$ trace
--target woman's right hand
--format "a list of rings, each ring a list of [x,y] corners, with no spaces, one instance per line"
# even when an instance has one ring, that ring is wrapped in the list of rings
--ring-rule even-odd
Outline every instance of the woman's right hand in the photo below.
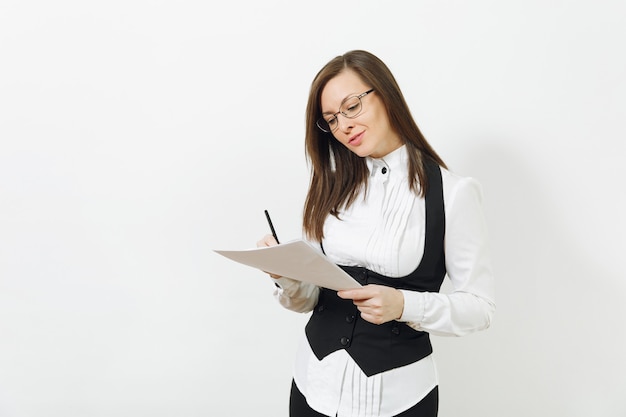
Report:
[[[267,234],[269,235],[265,235],[262,239],[257,242],[257,247],[268,247],[278,245],[278,244],[275,239],[271,234]],[[276,279],[281,278],[281,276],[279,275],[272,274],[265,271],[271,278]]]

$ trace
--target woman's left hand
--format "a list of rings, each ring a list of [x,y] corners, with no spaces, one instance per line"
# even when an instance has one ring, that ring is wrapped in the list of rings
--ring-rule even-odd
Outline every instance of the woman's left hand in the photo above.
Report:
[[[399,319],[402,314],[404,306],[404,298],[402,292],[394,288],[385,286],[370,284],[358,289],[344,290],[337,292],[339,297],[345,299],[351,299],[360,312],[363,319],[374,324],[382,324],[389,321]]]

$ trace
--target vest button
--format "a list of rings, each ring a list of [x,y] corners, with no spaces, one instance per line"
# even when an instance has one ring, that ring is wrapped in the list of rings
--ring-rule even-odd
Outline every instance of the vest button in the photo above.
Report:
[[[321,313],[322,312],[324,311],[325,307],[324,305],[320,305],[317,307],[317,311]]]
[[[348,317],[347,315],[345,319],[347,323],[352,323],[354,321],[355,317],[354,315],[349,315]]]
[[[350,339],[346,337],[342,337],[340,340],[340,344],[343,346],[347,346],[349,344],[350,340]]]
[[[399,327],[395,326],[393,327],[392,327],[391,331],[393,334],[398,335],[400,334],[400,330]]]
[[[387,173],[387,168],[385,167],[383,167],[382,170],[381,169],[383,175]]]

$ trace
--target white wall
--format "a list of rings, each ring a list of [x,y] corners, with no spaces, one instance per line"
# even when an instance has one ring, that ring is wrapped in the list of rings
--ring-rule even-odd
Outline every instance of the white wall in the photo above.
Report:
[[[262,209],[270,209],[281,239],[297,238],[308,173],[303,152],[303,124],[308,85],[327,60],[350,49],[367,49],[381,57],[394,72],[424,133],[454,171],[478,178],[483,184],[498,284],[498,312],[491,330],[459,339],[434,338],[441,378],[441,416],[625,416],[626,369],[624,253],[626,103],[625,8],[621,1],[375,1],[343,2],[235,1],[231,2],[179,1],[48,2],[5,0],[0,6],[0,417],[285,416],[293,355],[307,317],[282,310],[272,298],[272,285],[263,274],[220,257],[211,250],[249,247],[267,231]]]

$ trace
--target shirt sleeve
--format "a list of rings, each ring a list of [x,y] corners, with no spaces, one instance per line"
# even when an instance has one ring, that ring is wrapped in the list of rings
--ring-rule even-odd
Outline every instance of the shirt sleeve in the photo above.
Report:
[[[276,285],[274,292],[274,296],[283,307],[292,311],[305,313],[313,310],[319,298],[319,287],[309,283],[307,283],[284,277],[273,279]]]
[[[400,319],[417,330],[426,331],[432,334],[447,336],[460,336],[488,328],[495,311],[495,295],[493,271],[491,266],[486,225],[482,209],[482,189],[478,182],[470,178],[461,178],[453,187],[446,203],[446,225],[444,246],[447,274],[453,289],[449,294],[402,290],[405,300],[403,313]]]

